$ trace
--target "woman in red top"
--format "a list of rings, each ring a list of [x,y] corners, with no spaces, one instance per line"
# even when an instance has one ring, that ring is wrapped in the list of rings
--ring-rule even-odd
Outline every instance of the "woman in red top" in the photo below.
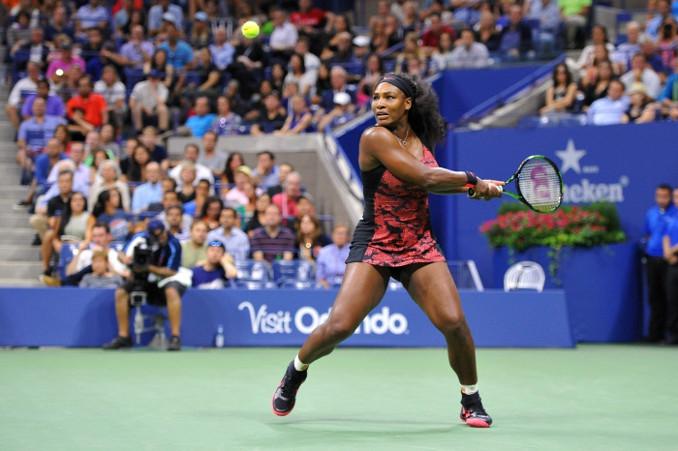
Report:
[[[472,427],[489,427],[492,421],[483,408],[478,392],[474,344],[462,310],[458,293],[442,253],[431,231],[428,202],[429,193],[443,194],[464,193],[472,185],[480,198],[499,197],[502,182],[481,180],[470,172],[456,172],[439,167],[430,149],[444,137],[445,123],[438,111],[438,101],[430,87],[418,83],[406,76],[387,74],[376,84],[371,106],[377,121],[376,126],[366,130],[360,139],[359,160],[364,186],[365,209],[352,241],[343,282],[328,319],[311,334],[287,370],[273,397],[273,412],[280,417],[289,414],[294,406],[297,389],[306,378],[308,365],[331,352],[340,342],[349,337],[365,317],[382,299],[390,277],[400,280],[412,297],[446,338],[450,365],[457,374],[462,390],[462,404],[461,419]]]

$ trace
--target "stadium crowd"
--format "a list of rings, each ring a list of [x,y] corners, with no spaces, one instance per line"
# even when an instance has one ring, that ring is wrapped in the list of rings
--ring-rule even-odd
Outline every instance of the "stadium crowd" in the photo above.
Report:
[[[217,150],[219,137],[241,134],[296,134],[340,126],[369,108],[372,87],[382,74],[391,70],[422,78],[448,68],[486,66],[498,62],[534,59],[584,45],[591,2],[542,0],[489,2],[465,1],[378,1],[376,13],[364,28],[352,26],[350,16],[316,7],[311,0],[283,2],[131,0],[72,2],[28,0],[10,0],[2,3],[10,93],[5,111],[17,131],[17,161],[30,194],[18,204],[31,210],[30,224],[36,229],[35,245],[40,245],[46,284],[118,285],[129,272],[117,257],[122,246],[155,219],[182,243],[181,266],[194,269],[196,286],[222,286],[225,280],[237,278],[247,262],[305,261],[314,266],[318,285],[331,286],[341,276],[350,232],[344,225],[326,231],[316,214],[311,195],[304,190],[301,175],[288,163],[277,163],[273,152],[259,152],[255,168],[246,167],[242,153]],[[586,111],[593,123],[612,123],[612,116],[633,122],[678,118],[678,86],[675,21],[666,0],[658,0],[645,26],[629,22],[626,42],[611,45],[605,27],[593,26],[590,44],[583,48],[574,77],[566,65],[557,66],[543,113]],[[169,159],[164,140],[175,135],[194,137],[179,161]],[[261,36],[247,40],[237,30],[246,19],[261,23]]]

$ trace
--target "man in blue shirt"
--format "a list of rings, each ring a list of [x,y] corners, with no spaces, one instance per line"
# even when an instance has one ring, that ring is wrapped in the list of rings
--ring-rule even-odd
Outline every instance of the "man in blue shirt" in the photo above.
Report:
[[[173,22],[179,26],[183,25],[183,12],[181,7],[175,4],[171,4],[170,0],[160,0],[160,3],[150,8],[148,16],[148,30],[153,34],[155,34],[161,30],[162,22],[170,18],[171,18]]]
[[[132,211],[135,213],[139,213],[145,211],[150,204],[160,202],[162,201],[163,193],[162,183],[160,183],[160,165],[155,162],[151,162],[146,165],[145,175],[147,181],[136,188],[133,195],[132,202]]]
[[[58,125],[66,123],[63,117],[45,116],[46,106],[45,99],[40,97],[35,99],[33,103],[33,117],[22,122],[19,128],[17,139],[18,151],[17,160],[21,167],[27,170],[31,170],[34,158],[42,151],[48,141],[54,134],[54,132]]]
[[[168,40],[159,46],[159,48],[167,51],[167,61],[175,70],[179,71],[185,68],[193,59],[193,51],[191,47],[186,41],[179,39],[181,34],[177,27],[181,26],[175,22],[172,16],[167,13],[163,16],[163,20],[167,28]]]
[[[103,30],[107,29],[109,25],[109,15],[107,9],[100,4],[100,0],[90,0],[89,4],[86,4],[79,8],[75,17],[78,31],[83,31],[88,29],[97,27]]]
[[[66,158],[64,154],[61,152],[62,148],[60,141],[52,137],[48,142],[43,153],[36,158],[35,165],[35,180],[39,188],[47,184],[47,180],[51,170],[57,162]]]
[[[28,96],[25,100],[21,110],[21,114],[23,118],[28,118],[33,115],[32,110],[34,100],[39,97],[45,99],[46,103],[46,109],[45,114],[48,116],[57,116],[61,117],[65,116],[65,106],[60,96],[49,94],[50,86],[47,80],[42,79],[36,83],[37,89],[37,93]]]
[[[221,227],[212,231],[208,235],[208,241],[218,240],[224,244],[226,252],[233,258],[235,262],[242,262],[246,260],[250,251],[250,244],[247,236],[238,226],[238,214],[236,210],[227,206],[221,211],[220,218]]]
[[[332,235],[332,244],[326,246],[321,249],[318,255],[316,263],[316,280],[317,284],[325,288],[340,286],[344,274],[346,265],[344,261],[348,258],[349,246],[349,228],[341,224],[334,227]]]
[[[219,240],[209,241],[207,248],[207,256],[204,264],[197,266],[192,269],[192,287],[202,289],[218,289],[223,288],[228,285],[228,280],[236,277],[237,271],[230,256],[226,254],[225,245]]]
[[[216,118],[216,115],[210,112],[209,98],[205,96],[201,96],[196,99],[194,109],[195,114],[193,116],[189,117],[185,125],[190,131],[193,136],[202,138],[207,131],[210,131],[213,123]]]
[[[104,345],[104,349],[114,350],[132,347],[132,341],[129,334],[129,318],[130,302],[134,305],[138,302],[167,307],[171,333],[168,351],[179,351],[181,347],[180,333],[181,315],[181,297],[190,281],[183,283],[179,281],[180,277],[179,269],[182,250],[180,243],[172,234],[167,231],[162,221],[152,219],[147,226],[147,230],[136,234],[125,246],[123,262],[130,267],[132,274],[123,287],[117,289],[115,293],[115,307],[118,330],[116,338]],[[147,255],[142,262],[140,257]]]
[[[667,300],[666,287],[667,263],[664,258],[663,245],[663,240],[667,219],[676,214],[675,208],[671,203],[671,187],[666,184],[661,184],[655,189],[655,205],[646,212],[645,219],[645,233],[646,241],[645,250],[647,261],[647,271],[648,299],[650,307],[650,319],[649,330],[647,339],[651,342],[660,342],[664,337],[664,332],[666,321],[666,310]]]
[[[621,81],[616,79],[609,82],[608,93],[606,97],[594,101],[587,112],[587,118],[588,124],[597,125],[610,125],[622,123],[622,119],[628,108],[629,100],[624,94],[625,87]]]
[[[663,244],[664,257],[668,264],[666,276],[666,293],[667,297],[666,312],[666,344],[678,345],[678,188],[673,190],[673,204],[674,210],[672,215],[667,219],[664,231]]]

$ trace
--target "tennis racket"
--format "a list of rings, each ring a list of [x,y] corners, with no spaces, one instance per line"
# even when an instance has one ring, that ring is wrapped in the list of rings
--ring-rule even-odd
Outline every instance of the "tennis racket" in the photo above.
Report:
[[[552,213],[560,207],[563,195],[562,177],[556,165],[547,157],[540,155],[532,155],[523,160],[516,171],[506,182],[506,187],[510,183],[515,181],[515,188],[516,192],[506,191],[503,186],[497,186],[502,193],[525,204],[534,211],[540,213]],[[469,197],[476,197],[473,188],[469,188],[468,193]]]

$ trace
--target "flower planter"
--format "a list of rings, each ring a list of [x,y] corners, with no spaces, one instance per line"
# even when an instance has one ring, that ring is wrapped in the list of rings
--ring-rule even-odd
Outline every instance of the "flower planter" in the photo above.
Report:
[[[562,248],[557,262],[558,270],[555,280],[549,273],[549,247],[532,247],[523,252],[510,253],[506,247],[494,249],[493,263],[495,287],[503,287],[503,275],[511,264],[524,260],[533,260],[542,265],[546,274],[546,288],[563,288],[566,295],[571,323],[575,340],[579,342],[623,342],[636,341],[641,337],[642,317],[642,302],[638,251],[635,244],[623,243],[587,248]]]

